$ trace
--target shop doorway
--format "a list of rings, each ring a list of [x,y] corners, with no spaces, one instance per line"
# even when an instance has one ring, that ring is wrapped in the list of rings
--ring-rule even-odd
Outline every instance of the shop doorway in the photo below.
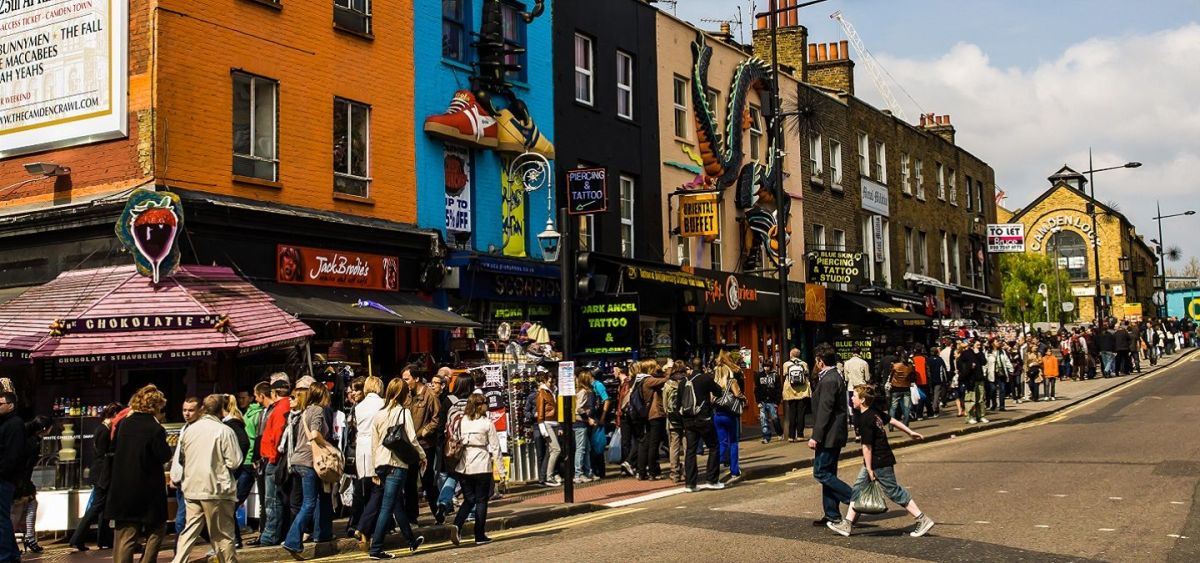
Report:
[[[182,422],[181,408],[183,400],[187,398],[188,388],[187,384],[191,376],[192,369],[187,367],[170,367],[168,368],[142,368],[121,370],[122,374],[121,380],[125,381],[120,390],[119,401],[126,403],[135,391],[148,384],[154,384],[167,397],[166,420],[172,422]]]

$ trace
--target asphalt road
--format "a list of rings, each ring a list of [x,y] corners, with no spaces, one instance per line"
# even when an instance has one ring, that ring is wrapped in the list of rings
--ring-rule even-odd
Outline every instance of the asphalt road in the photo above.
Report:
[[[862,520],[851,538],[844,538],[810,523],[820,515],[820,493],[808,470],[768,480],[740,483],[725,490],[683,494],[626,507],[495,534],[492,546],[452,548],[445,544],[429,545],[416,555],[418,560],[443,561],[777,561],[790,559],[856,561],[934,560],[939,561],[1200,561],[1200,406],[1200,358],[1191,359],[1050,417],[1024,425],[900,450],[897,475],[924,510],[939,523],[926,538],[907,537],[913,521],[901,508]],[[844,462],[842,476],[851,480],[861,461]],[[320,561],[360,561],[361,553],[320,559]]]

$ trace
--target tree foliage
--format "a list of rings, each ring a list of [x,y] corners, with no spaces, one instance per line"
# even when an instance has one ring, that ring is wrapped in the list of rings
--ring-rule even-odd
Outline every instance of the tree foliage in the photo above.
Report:
[[[1193,255],[1189,260],[1182,268],[1170,267],[1166,268],[1166,273],[1169,278],[1191,278],[1181,280],[1177,279],[1167,281],[1167,287],[1172,289],[1177,288],[1187,288],[1200,287],[1200,259]]]
[[[1003,296],[1003,312],[1005,320],[1012,322],[1033,322],[1045,320],[1046,298],[1050,299],[1051,320],[1057,320],[1058,309],[1054,304],[1058,299],[1057,291],[1061,291],[1062,301],[1075,303],[1077,299],[1072,295],[1069,275],[1065,269],[1057,269],[1059,289],[1056,289],[1055,276],[1056,272],[1052,258],[1042,254],[1026,253],[1010,253],[1002,255],[1000,262]],[[1078,313],[1077,309],[1069,313],[1063,313],[1063,321],[1068,322],[1074,320]],[[1042,283],[1047,287],[1047,296],[1042,295],[1037,291]]]

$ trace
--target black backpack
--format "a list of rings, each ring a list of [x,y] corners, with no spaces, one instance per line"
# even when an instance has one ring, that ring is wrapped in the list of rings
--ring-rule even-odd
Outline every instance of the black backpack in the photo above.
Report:
[[[644,421],[648,419],[649,405],[643,396],[642,389],[645,383],[645,379],[640,383],[631,384],[630,396],[627,407],[628,414],[633,421]]]

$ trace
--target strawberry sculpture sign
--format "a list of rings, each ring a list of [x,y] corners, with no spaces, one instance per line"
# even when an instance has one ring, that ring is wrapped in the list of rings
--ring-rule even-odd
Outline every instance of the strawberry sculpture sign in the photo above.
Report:
[[[161,277],[171,276],[180,264],[180,253],[176,243],[177,234],[183,227],[182,205],[179,196],[170,192],[157,192],[138,188],[133,192],[115,227],[115,233],[129,252],[133,255],[139,273],[152,278],[154,283],[158,283]]]

